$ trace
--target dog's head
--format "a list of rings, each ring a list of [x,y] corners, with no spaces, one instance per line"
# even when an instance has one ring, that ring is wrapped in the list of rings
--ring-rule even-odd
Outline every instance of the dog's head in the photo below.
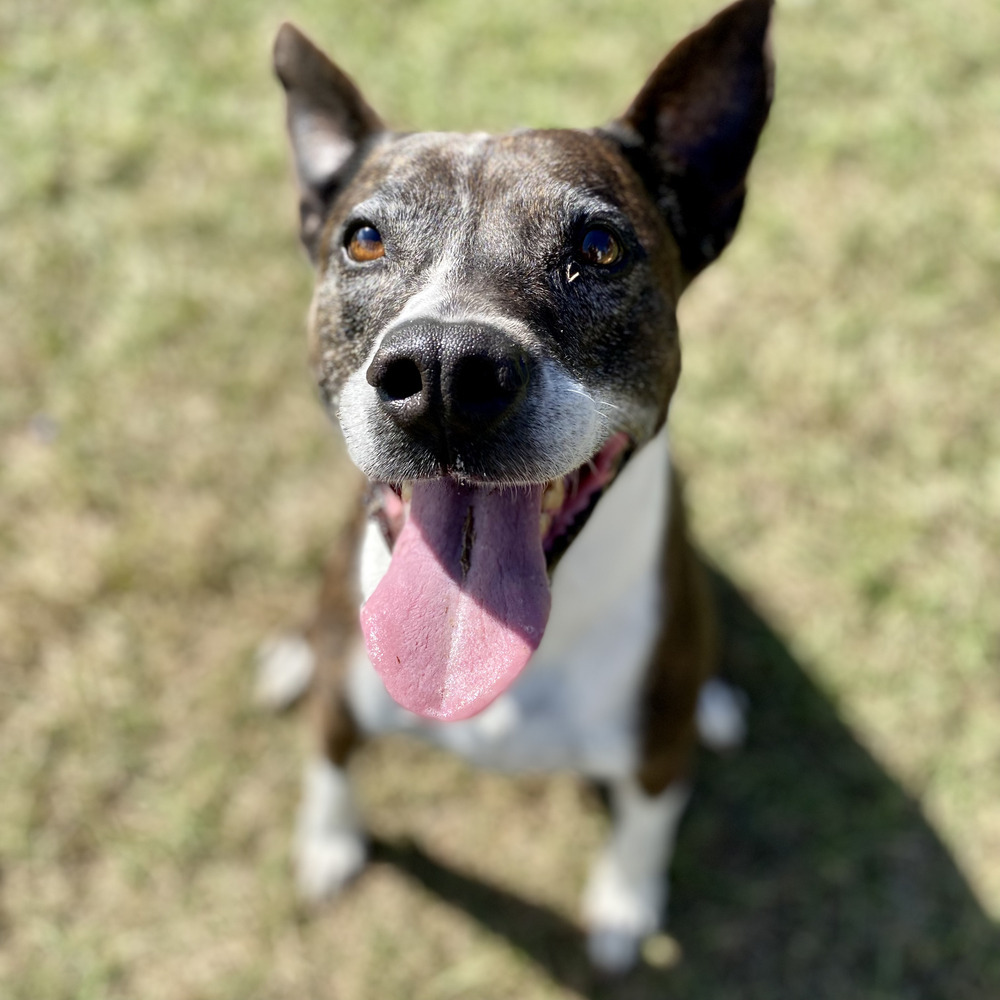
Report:
[[[772,0],[740,0],[681,42],[659,65],[623,117],[593,131],[522,131],[500,136],[388,131],[351,81],[293,26],[283,25],[275,45],[275,68],[287,95],[288,125],[301,192],[301,236],[318,270],[310,321],[310,356],[324,400],[341,425],[352,460],[381,488],[394,542],[392,565],[361,613],[370,656],[394,698],[429,718],[456,719],[476,713],[513,680],[541,639],[549,611],[549,573],[622,466],[663,424],[681,368],[675,306],[684,287],[729,243],[743,207],[746,173],[771,103],[772,67],[767,39]]]

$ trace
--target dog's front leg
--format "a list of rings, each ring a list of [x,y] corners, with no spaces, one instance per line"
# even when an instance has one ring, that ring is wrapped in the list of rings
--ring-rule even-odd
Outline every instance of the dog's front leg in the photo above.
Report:
[[[362,825],[347,772],[350,757],[361,742],[361,734],[347,700],[346,681],[350,654],[357,641],[357,598],[353,567],[364,522],[359,504],[359,515],[346,526],[326,566],[315,619],[309,630],[308,640],[315,662],[311,693],[316,749],[306,764],[302,800],[299,810],[294,843],[297,885],[300,898],[311,903],[335,895],[365,864],[366,848]]]
[[[324,757],[318,755],[307,763],[296,831],[295,848],[296,878],[299,896],[306,902],[314,903],[335,895],[363,868],[366,858],[366,846],[358,812],[346,770]]]
[[[607,972],[622,973],[635,965],[642,940],[659,928],[666,906],[669,891],[667,872],[673,852],[677,826],[689,797],[687,782],[674,781],[658,794],[648,795],[636,780],[630,778],[611,785],[612,834],[593,870],[584,897],[584,915],[588,930],[588,953],[595,966]]]
[[[361,820],[347,770],[349,758],[360,741],[358,730],[345,700],[339,672],[324,682],[320,677],[314,693],[320,742],[318,749],[306,763],[302,796],[296,827],[294,849],[298,895],[306,902],[315,903],[335,895],[363,868],[366,858],[366,845]]]

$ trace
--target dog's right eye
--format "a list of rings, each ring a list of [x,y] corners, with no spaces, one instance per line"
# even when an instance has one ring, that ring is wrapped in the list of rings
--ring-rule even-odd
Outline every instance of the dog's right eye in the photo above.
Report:
[[[609,267],[619,262],[623,255],[623,248],[616,234],[606,227],[598,225],[587,229],[580,240],[579,253],[582,260],[591,265],[603,268]]]
[[[361,225],[350,233],[346,245],[346,250],[349,257],[356,262],[366,262],[373,261],[384,256],[385,250],[381,235],[375,227],[368,225]]]

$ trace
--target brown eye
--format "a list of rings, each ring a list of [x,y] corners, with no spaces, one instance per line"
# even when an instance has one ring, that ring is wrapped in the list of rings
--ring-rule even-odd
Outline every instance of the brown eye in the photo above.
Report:
[[[588,264],[600,267],[606,267],[614,264],[621,259],[623,252],[620,242],[613,232],[603,227],[595,226],[585,232],[581,241],[579,251],[581,260]]]
[[[377,229],[369,225],[363,225],[352,232],[346,248],[348,255],[351,259],[357,262],[366,262],[373,261],[384,256],[385,250],[381,236]]]

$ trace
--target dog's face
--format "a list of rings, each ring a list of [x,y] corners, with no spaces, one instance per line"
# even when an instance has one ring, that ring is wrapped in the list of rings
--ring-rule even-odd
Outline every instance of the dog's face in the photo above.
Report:
[[[682,284],[677,249],[661,216],[648,211],[648,195],[611,140],[582,132],[526,132],[499,137],[422,134],[386,138],[376,146],[333,205],[324,231],[314,330],[318,375],[324,394],[336,410],[353,459],[373,480],[394,483],[451,475],[468,483],[525,485],[559,478],[588,462],[615,431],[641,443],[661,423],[680,368],[674,308]]]
[[[310,324],[311,356],[323,397],[341,425],[352,459],[382,490],[395,541],[391,568],[362,613],[370,655],[397,700],[426,716],[457,719],[480,710],[514,678],[540,640],[548,613],[548,575],[631,453],[653,436],[664,422],[681,366],[675,306],[689,279],[722,251],[737,224],[745,193],[745,175],[769,106],[772,74],[766,39],[771,0],[741,0],[681,43],[660,65],[622,119],[594,131],[522,131],[504,136],[388,132],[349,79],[292,26],[284,26],[275,45],[275,65],[288,97],[288,120],[302,196],[302,237],[318,269]]]

